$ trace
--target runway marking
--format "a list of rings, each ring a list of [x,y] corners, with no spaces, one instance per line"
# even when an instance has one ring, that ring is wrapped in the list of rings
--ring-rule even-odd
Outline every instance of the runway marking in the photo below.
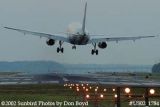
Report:
[[[59,81],[43,81],[40,83],[59,83]]]
[[[21,79],[16,79],[18,78],[12,80],[17,80],[17,81]]]
[[[26,78],[28,79],[22,79],[26,81],[29,80],[33,80],[30,78]]]
[[[7,79],[3,78],[2,81],[8,81],[10,79]]]
[[[18,84],[18,82],[0,82],[1,85],[7,84],[5,85],[12,84]]]

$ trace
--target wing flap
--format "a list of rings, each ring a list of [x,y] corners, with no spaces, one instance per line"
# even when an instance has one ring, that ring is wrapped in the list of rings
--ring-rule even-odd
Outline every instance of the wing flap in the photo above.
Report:
[[[10,30],[14,30],[24,34],[28,34],[35,35],[41,37],[45,37],[51,39],[62,41],[69,43],[69,40],[65,37],[63,37],[59,35],[54,35],[43,33],[38,32],[34,32],[26,30],[19,29],[8,27],[3,27]]]
[[[133,41],[144,38],[148,38],[157,37],[155,36],[138,36],[136,37],[118,37],[104,38],[94,38],[90,40],[90,43],[93,43],[106,42],[104,41],[109,42],[116,41],[116,42],[120,41],[133,40]]]

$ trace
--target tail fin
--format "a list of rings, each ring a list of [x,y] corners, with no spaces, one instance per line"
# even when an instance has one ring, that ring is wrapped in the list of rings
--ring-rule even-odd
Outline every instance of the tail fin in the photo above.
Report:
[[[84,15],[82,27],[82,31],[84,35],[85,34],[85,30],[86,18],[87,5],[87,1],[85,5]]]

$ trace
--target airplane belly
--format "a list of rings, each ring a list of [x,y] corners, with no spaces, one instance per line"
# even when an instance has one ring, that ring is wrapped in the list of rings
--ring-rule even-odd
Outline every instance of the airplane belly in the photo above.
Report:
[[[70,43],[76,45],[86,45],[88,43],[89,39],[89,37],[87,36],[80,36],[74,35],[76,36],[70,36],[69,39]]]

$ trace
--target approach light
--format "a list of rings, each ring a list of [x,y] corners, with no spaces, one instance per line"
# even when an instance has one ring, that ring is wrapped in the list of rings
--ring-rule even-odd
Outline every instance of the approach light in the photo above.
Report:
[[[86,97],[87,98],[91,97],[87,94]]]
[[[115,89],[115,88],[113,88],[112,90],[114,93]]]
[[[116,99],[118,97],[116,93],[114,96]]]
[[[77,89],[77,92],[79,92],[79,89]]]
[[[92,89],[91,85],[90,88],[91,89]]]
[[[85,89],[85,87],[82,88]]]
[[[130,93],[130,88],[125,88],[125,91],[127,94]]]
[[[96,93],[98,89],[95,89],[95,91]]]
[[[105,96],[102,94],[100,94],[100,98],[103,98]]]
[[[108,89],[104,89],[104,92],[108,91],[106,90]]]
[[[152,94],[155,94],[155,90],[154,89],[150,89],[149,93],[150,91],[150,94],[154,95]]]
[[[88,89],[86,87],[86,92],[88,92]]]

